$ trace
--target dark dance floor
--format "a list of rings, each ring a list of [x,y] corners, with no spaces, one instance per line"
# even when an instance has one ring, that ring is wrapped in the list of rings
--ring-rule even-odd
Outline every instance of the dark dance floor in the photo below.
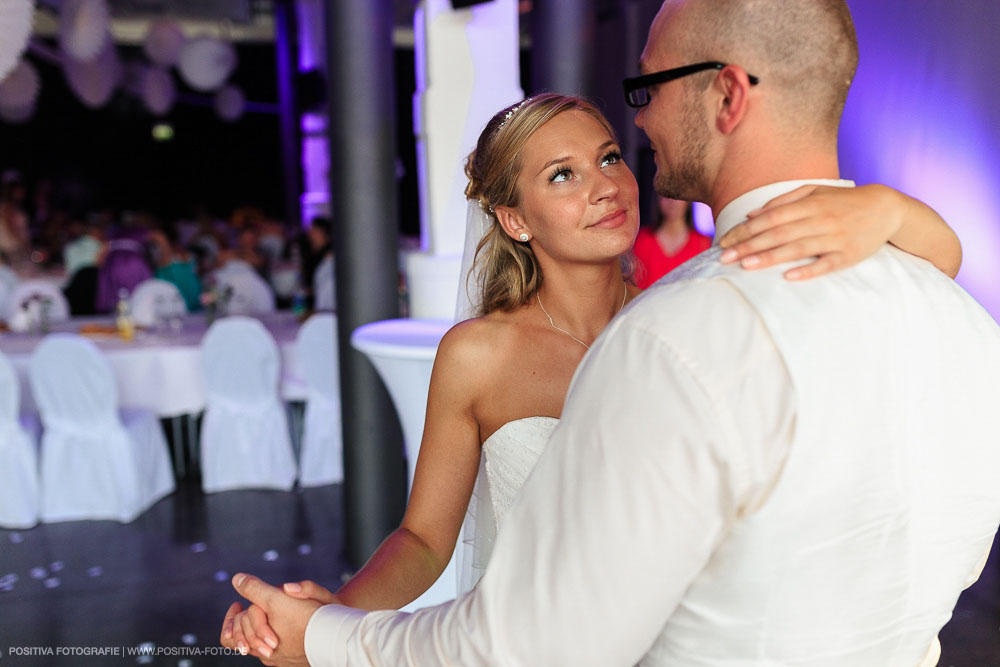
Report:
[[[224,610],[236,598],[228,581],[235,571],[250,571],[273,583],[310,577],[334,586],[348,569],[341,556],[342,524],[340,486],[330,486],[291,492],[237,491],[205,496],[190,482],[129,525],[108,522],[72,522],[42,525],[27,531],[0,531],[0,667],[155,664],[171,666],[260,664],[246,657],[213,655]],[[963,594],[952,621],[942,631],[942,667],[1000,667],[1000,561],[996,547],[979,582]],[[75,653],[101,651],[109,655],[28,656],[48,649]]]
[[[196,484],[188,482],[129,525],[100,521],[43,524],[28,531],[0,531],[0,667],[103,665],[252,665],[260,662],[239,656],[205,655],[216,648],[221,621],[228,604],[238,599],[229,582],[236,571],[252,572],[273,583],[309,578],[334,585],[348,568],[341,555],[342,536],[341,487],[337,485],[285,492],[237,491],[204,495]],[[43,656],[12,655],[11,648],[56,647],[134,653],[139,646],[147,655]]]

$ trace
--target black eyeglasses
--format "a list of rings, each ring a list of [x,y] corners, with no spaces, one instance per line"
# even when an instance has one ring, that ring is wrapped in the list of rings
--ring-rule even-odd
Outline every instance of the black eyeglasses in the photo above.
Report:
[[[631,107],[640,108],[649,104],[651,98],[648,91],[648,87],[653,85],[667,82],[703,71],[712,69],[720,70],[728,65],[725,63],[712,61],[694,64],[661,71],[636,77],[624,79],[622,83],[627,104]],[[759,84],[759,78],[748,74],[748,78],[751,85]]]

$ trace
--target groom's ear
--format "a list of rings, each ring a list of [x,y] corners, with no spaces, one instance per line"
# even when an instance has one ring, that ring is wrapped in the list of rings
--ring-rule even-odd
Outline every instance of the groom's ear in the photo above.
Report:
[[[513,207],[500,206],[495,208],[495,214],[504,232],[511,238],[518,241],[520,234],[527,233],[532,236],[531,230],[525,224],[523,218],[518,210]]]
[[[716,104],[716,127],[723,135],[729,135],[736,129],[747,113],[751,86],[748,74],[741,68],[730,65],[722,69],[715,78],[714,89],[718,96]]]

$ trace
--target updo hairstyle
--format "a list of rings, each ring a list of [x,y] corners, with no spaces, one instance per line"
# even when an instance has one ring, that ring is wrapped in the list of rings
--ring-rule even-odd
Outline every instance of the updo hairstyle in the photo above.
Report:
[[[537,129],[556,116],[566,111],[577,110],[587,114],[600,124],[617,143],[616,134],[604,115],[591,103],[581,98],[544,92],[502,110],[492,117],[482,132],[475,148],[466,161],[465,171],[469,181],[465,192],[467,199],[478,202],[489,219],[489,227],[477,246],[473,272],[478,268],[480,299],[477,304],[477,315],[481,316],[497,310],[512,311],[526,304],[541,287],[543,276],[535,254],[528,243],[515,241],[505,233],[494,211],[497,206],[516,207],[520,203],[517,182],[522,166],[524,146]]]

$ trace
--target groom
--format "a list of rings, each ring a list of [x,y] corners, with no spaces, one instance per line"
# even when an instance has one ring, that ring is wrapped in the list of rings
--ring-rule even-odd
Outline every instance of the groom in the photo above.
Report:
[[[917,665],[937,662],[937,637],[962,589],[977,577],[1000,520],[1000,448],[991,419],[1000,390],[1000,329],[956,284],[922,261],[888,247],[854,268],[809,282],[786,282],[781,267],[749,273],[721,264],[715,247],[645,293],[613,321],[582,362],[567,398],[561,424],[508,516],[478,589],[448,604],[411,614],[361,611],[289,598],[254,577],[236,575],[236,589],[265,612],[281,640],[267,664],[389,665]],[[844,0],[667,0],[653,23],[641,62],[643,77],[625,82],[629,100],[656,153],[656,187],[663,196],[709,202],[721,236],[764,202],[805,182],[851,186],[837,177],[836,132],[858,55],[853,25]]]

